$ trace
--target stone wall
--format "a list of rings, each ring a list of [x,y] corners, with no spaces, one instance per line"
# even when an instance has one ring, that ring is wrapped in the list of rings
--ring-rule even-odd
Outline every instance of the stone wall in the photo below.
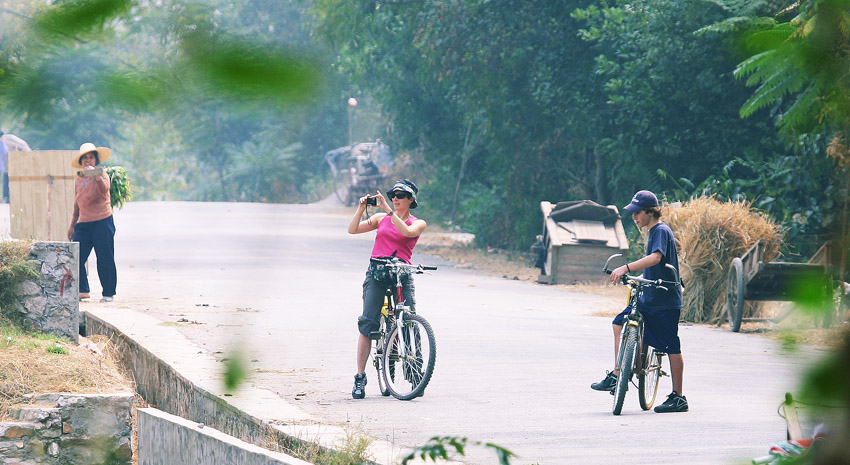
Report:
[[[78,342],[79,326],[79,244],[75,242],[36,242],[31,246],[29,260],[35,262],[40,273],[39,277],[31,281],[26,281],[18,285],[17,292],[19,300],[8,309],[3,309],[7,317],[25,324],[38,331],[66,338],[74,342]]]
[[[40,395],[33,399],[33,403],[24,406],[12,413],[16,421],[0,423],[0,462],[7,464],[33,465],[37,464],[56,465],[94,464],[127,465],[132,464],[132,410],[134,399],[134,393],[112,394],[76,394],[61,393]]]

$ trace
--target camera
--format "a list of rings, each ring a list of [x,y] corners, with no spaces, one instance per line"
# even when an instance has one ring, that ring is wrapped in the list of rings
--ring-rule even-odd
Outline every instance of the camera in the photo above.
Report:
[[[366,200],[366,205],[369,206],[377,206],[377,197],[368,197]]]

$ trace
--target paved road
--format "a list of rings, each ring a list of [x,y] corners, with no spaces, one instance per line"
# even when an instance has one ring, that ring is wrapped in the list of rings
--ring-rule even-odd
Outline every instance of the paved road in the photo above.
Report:
[[[116,304],[143,311],[175,325],[195,343],[220,358],[238,346],[251,362],[253,384],[272,390],[291,403],[330,424],[346,424],[397,445],[419,445],[435,435],[455,435],[498,444],[519,454],[516,464],[610,463],[630,451],[630,464],[732,464],[765,454],[771,444],[785,437],[785,424],[775,411],[785,391],[795,389],[798,372],[817,351],[787,354],[772,340],[699,326],[683,326],[680,332],[686,360],[685,390],[691,406],[689,413],[660,415],[640,410],[633,390],[620,417],[610,414],[611,396],[588,389],[611,363],[610,319],[591,315],[621,303],[604,297],[570,292],[564,288],[503,279],[453,267],[435,257],[415,255],[413,260],[441,266],[435,274],[416,277],[418,311],[432,323],[437,337],[437,368],[424,397],[408,402],[380,397],[371,366],[366,400],[355,401],[350,398],[362,281],[373,235],[346,235],[349,213],[326,205],[285,205],[136,202],[116,213],[119,286]],[[475,464],[497,464],[494,454],[481,449],[471,449],[466,461]],[[670,390],[669,378],[664,378],[660,398]]]

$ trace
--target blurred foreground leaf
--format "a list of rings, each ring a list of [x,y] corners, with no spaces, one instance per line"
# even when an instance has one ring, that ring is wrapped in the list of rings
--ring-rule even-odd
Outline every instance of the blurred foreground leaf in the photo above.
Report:
[[[827,314],[831,312],[832,294],[830,276],[824,273],[815,271],[806,271],[796,278],[791,282],[789,291],[791,300],[798,304],[800,308],[808,313],[815,314]]]
[[[166,84],[164,74],[143,73],[109,72],[103,76],[101,98],[109,104],[133,110],[143,111],[150,110],[160,110],[173,104],[174,86]]]
[[[74,1],[58,2],[46,8],[33,19],[32,26],[35,33],[42,38],[48,40],[77,39],[81,36],[100,30],[107,21],[128,11],[136,3],[131,0],[78,0]]]
[[[309,99],[317,93],[320,81],[317,63],[307,57],[291,51],[246,41],[241,38],[212,36],[201,32],[185,36],[183,43],[183,51],[189,59],[191,67],[200,73],[214,88],[217,93],[236,98],[285,104]]]
[[[225,386],[228,391],[234,391],[247,377],[246,363],[241,353],[235,350],[230,356],[222,361],[225,365],[224,379],[223,379]]]

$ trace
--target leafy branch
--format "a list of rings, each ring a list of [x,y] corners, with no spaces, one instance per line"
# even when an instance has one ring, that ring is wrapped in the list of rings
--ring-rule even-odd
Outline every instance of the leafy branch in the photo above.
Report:
[[[430,459],[436,463],[438,459],[449,460],[449,454],[452,449],[458,454],[464,456],[467,446],[478,446],[493,450],[498,457],[500,465],[510,465],[510,457],[517,457],[514,453],[500,446],[490,443],[485,443],[477,441],[470,441],[467,437],[444,436],[442,437],[432,437],[429,442],[416,448],[407,455],[402,461],[402,465],[406,465],[411,461],[418,457],[424,460]]]

